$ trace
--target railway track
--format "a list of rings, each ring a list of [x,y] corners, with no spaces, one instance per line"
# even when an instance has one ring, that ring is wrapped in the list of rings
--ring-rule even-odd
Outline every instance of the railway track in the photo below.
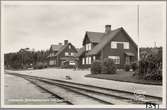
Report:
[[[53,79],[40,77],[34,76],[26,75],[15,73],[6,73],[13,75],[18,76],[30,81],[31,82],[41,88],[55,96],[59,97],[61,99],[65,100],[67,104],[75,104],[73,105],[80,104],[85,104],[84,102],[90,102],[87,104],[100,104],[115,105],[122,104],[120,105],[135,104],[144,104],[147,102],[153,102],[157,104],[161,104],[162,102],[162,98],[148,95],[138,94],[131,93],[131,92],[116,90],[100,87],[89,85],[82,84],[66,81]],[[62,94],[57,90],[63,91],[66,93],[70,93],[68,94]],[[72,93],[71,97],[68,96]],[[73,100],[73,98],[76,98],[76,100]],[[139,97],[137,96],[141,96]],[[141,97],[142,96],[142,99]],[[83,100],[83,103],[82,102]]]

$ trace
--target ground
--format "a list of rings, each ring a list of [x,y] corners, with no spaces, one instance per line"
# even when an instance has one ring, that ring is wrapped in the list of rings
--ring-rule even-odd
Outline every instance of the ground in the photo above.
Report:
[[[58,99],[54,98],[51,94],[49,94],[46,92],[40,89],[34,85],[32,84],[28,81],[22,78],[11,75],[5,74],[5,79],[4,96],[5,101],[4,99],[4,101],[5,105],[9,105],[10,103],[10,105],[17,104],[21,105],[24,104],[24,105],[29,104],[34,104],[32,105],[39,104],[60,104],[62,103],[57,103]]]
[[[108,88],[121,90],[125,91],[134,92],[137,90],[140,90],[145,91],[145,94],[155,96],[162,97],[162,86],[158,85],[154,85],[140,84],[135,83],[123,82],[111,80],[98,79],[94,78],[86,77],[84,76],[90,74],[90,70],[82,70],[64,69],[49,68],[45,69],[37,70],[33,70],[15,71],[11,71],[7,70],[6,72],[14,72],[22,74],[26,74],[36,76],[46,77],[49,78],[62,80],[66,80],[66,76],[69,76],[73,79],[67,81],[74,82],[85,84],[98,86]]]
[[[113,80],[118,81],[129,82],[143,84],[147,84],[158,85],[162,85],[162,81],[148,80],[140,79],[132,75],[135,73],[130,71],[129,72],[123,71],[117,71],[117,73],[115,74],[90,74],[86,75],[86,77],[97,78],[102,79]]]

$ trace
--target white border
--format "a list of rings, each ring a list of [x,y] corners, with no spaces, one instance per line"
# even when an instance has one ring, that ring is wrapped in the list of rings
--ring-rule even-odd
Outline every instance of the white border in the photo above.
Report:
[[[101,1],[64,1],[1,1],[1,5],[6,5],[4,4],[13,5],[162,5],[163,7],[163,25],[163,47],[163,85],[163,102],[161,106],[160,104],[160,108],[165,108],[166,106],[166,68],[166,1],[151,1],[147,2],[143,1],[106,1],[105,2]],[[1,28],[1,54],[1,76],[1,106],[4,108],[145,108],[145,105],[107,105],[104,106],[100,105],[96,106],[92,105],[5,105],[4,102],[4,52],[4,47],[3,49],[4,43],[4,33],[5,29],[3,28]],[[1,22],[4,26],[3,18],[2,16],[1,18]],[[2,9],[1,7],[1,13],[5,12],[4,11],[3,7]]]

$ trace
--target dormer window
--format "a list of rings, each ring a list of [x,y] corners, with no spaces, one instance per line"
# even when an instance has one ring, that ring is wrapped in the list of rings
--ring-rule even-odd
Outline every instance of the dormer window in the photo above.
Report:
[[[129,49],[129,42],[124,42],[124,49]]]
[[[54,53],[50,53],[51,58],[53,55],[54,57]]]
[[[117,42],[111,42],[111,48],[116,49],[117,47]]]
[[[123,44],[123,49],[129,49],[129,42],[120,42],[112,41],[111,44],[111,48],[113,49],[117,49],[117,45],[119,44]]]
[[[87,43],[89,44],[86,44],[86,51],[91,50],[91,43]]]
[[[69,56],[69,53],[67,52],[65,52],[65,56]]]
[[[71,45],[69,45],[69,49],[71,49]]]
[[[74,56],[74,53],[72,51],[71,56]]]

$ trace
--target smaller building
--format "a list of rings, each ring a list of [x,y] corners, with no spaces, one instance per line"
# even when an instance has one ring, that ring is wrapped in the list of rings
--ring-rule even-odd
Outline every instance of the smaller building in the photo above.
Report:
[[[65,67],[74,66],[76,63],[74,55],[75,56],[77,52],[77,48],[76,50],[75,46],[68,42],[68,40],[64,40],[64,44],[60,43],[57,45],[51,45],[50,47],[48,59],[48,64],[49,66],[53,66],[60,67],[60,66]]]

